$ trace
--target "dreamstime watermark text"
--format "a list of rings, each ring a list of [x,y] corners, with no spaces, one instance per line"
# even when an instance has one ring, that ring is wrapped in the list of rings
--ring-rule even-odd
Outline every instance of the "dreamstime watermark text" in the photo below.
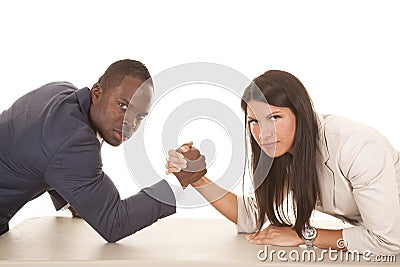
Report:
[[[373,254],[370,250],[366,250],[362,252],[356,250],[352,250],[344,251],[331,248],[325,249],[305,249],[279,250],[272,249],[267,245],[262,249],[257,252],[257,257],[259,261],[268,261],[272,262],[276,260],[283,262],[320,262],[324,261],[357,262],[362,262],[360,261],[377,263],[381,262],[383,263],[392,262],[396,262],[396,255],[379,255]],[[339,240],[343,245],[347,243],[343,240]],[[345,248],[339,245],[338,248]]]

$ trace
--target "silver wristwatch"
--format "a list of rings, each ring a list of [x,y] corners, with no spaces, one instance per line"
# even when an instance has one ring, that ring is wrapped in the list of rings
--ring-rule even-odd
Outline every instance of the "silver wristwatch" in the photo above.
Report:
[[[313,241],[317,235],[317,229],[314,227],[308,226],[303,229],[302,234],[304,240],[307,247],[308,248],[314,247],[313,246]]]

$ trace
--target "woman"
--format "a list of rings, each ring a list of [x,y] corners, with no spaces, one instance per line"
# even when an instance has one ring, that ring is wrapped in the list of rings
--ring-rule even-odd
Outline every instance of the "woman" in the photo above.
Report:
[[[227,192],[205,177],[192,184],[222,214],[237,225],[239,232],[255,233],[248,236],[249,241],[256,244],[268,244],[282,246],[297,246],[301,244],[326,248],[357,250],[361,253],[366,250],[381,254],[400,254],[400,155],[384,137],[368,126],[333,115],[319,116],[314,111],[310,97],[301,82],[290,73],[275,70],[266,72],[255,79],[246,89],[243,95],[241,104],[246,120],[246,135],[250,142],[251,152],[251,175],[255,189],[255,197],[238,197],[231,192]],[[310,225],[310,216],[314,209],[337,217],[351,223],[354,227],[342,229],[316,229]],[[178,152],[171,150],[169,154],[167,173],[176,172],[185,167],[185,160],[180,158]],[[291,222],[284,204],[290,193],[296,222]],[[270,169],[260,166],[271,161],[273,159]],[[185,152],[191,144],[180,147],[180,152]],[[267,220],[271,223],[267,228],[261,229]],[[224,197],[213,201],[216,194]],[[338,244],[338,240],[344,240],[346,245]]]

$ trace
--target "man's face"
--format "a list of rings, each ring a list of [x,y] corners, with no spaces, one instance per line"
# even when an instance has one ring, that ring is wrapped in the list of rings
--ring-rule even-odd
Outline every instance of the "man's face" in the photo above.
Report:
[[[130,138],[139,125],[142,119],[147,115],[150,108],[153,88],[145,83],[141,88],[143,81],[131,76],[126,76],[117,87],[108,88],[104,93],[104,89],[97,83],[91,90],[92,102],[90,110],[90,118],[95,128],[102,138],[108,143],[113,146],[118,146],[124,141]]]

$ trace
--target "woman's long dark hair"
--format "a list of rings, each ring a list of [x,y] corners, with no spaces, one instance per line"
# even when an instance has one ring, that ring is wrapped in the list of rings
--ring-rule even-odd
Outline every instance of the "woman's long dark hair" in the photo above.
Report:
[[[246,167],[250,166],[251,175],[255,189],[255,195],[258,205],[257,232],[261,230],[266,218],[274,225],[283,226],[293,226],[288,217],[288,212],[284,210],[283,202],[290,192],[292,193],[294,215],[296,219],[294,229],[300,237],[302,229],[309,224],[309,220],[319,195],[316,164],[319,138],[317,116],[315,112],[309,95],[302,83],[294,76],[286,71],[270,70],[254,79],[244,92],[241,103],[241,107],[247,119],[247,103],[251,100],[262,101],[274,106],[289,108],[294,114],[296,118],[296,128],[293,155],[286,153],[279,157],[272,159],[262,150],[250,132],[249,125],[246,120],[246,135],[249,139],[252,155],[246,162]],[[269,160],[273,162],[269,170],[261,167]],[[246,140],[246,154],[248,149]]]

